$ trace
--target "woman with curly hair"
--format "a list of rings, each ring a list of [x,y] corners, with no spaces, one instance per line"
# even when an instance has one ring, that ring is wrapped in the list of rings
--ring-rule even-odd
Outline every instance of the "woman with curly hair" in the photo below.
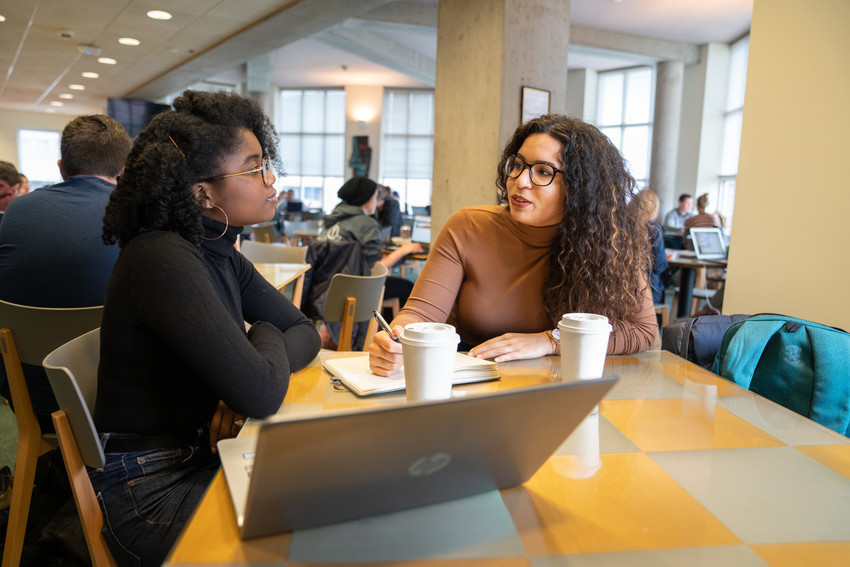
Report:
[[[463,208],[450,217],[438,236],[408,302],[391,324],[398,334],[406,324],[422,320],[453,323],[471,355],[500,362],[559,353],[556,326],[564,312],[588,312],[606,315],[614,325],[607,351],[613,354],[633,353],[649,348],[657,334],[657,324],[647,279],[650,260],[646,228],[634,207],[627,206],[635,185],[617,149],[597,128],[580,120],[560,115],[547,115],[531,120],[519,127],[505,147],[498,168],[497,186],[500,199],[508,205]],[[401,347],[380,331],[370,347],[371,371],[386,376],[401,367]]]
[[[101,329],[101,355],[94,419],[106,453],[106,467],[89,473],[104,512],[104,535],[119,565],[160,565],[220,465],[215,448],[216,441],[237,434],[246,417],[262,418],[277,412],[286,394],[291,373],[307,365],[320,350],[320,339],[312,323],[258,272],[233,246],[243,226],[272,219],[277,201],[271,164],[279,162],[274,128],[255,102],[234,94],[186,91],[173,102],[173,109],[156,115],[137,137],[106,210],[103,235],[106,243],[118,242],[121,250],[107,289]]]

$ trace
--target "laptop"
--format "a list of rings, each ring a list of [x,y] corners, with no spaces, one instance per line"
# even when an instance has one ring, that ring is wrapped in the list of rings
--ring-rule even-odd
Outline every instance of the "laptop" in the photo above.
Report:
[[[243,539],[352,520],[474,495],[524,483],[543,465],[617,381],[616,376],[597,379],[504,390],[485,395],[309,415],[279,415],[262,422],[257,436],[220,440],[217,447]]]
[[[696,258],[702,260],[723,260],[727,258],[727,249],[723,234],[720,228],[691,228],[690,233]]]
[[[411,237],[411,241],[422,244],[429,245],[431,241],[431,218],[427,216],[420,216],[414,216]]]

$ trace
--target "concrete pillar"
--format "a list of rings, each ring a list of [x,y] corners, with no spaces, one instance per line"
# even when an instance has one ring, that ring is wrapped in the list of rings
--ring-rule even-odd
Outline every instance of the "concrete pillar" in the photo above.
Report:
[[[598,73],[594,70],[590,69],[581,69],[568,72],[568,83],[567,100],[565,114],[573,117],[580,118],[591,123],[596,123],[596,112]]]
[[[570,0],[441,0],[438,9],[438,41],[435,90],[434,167],[432,197],[432,236],[436,235],[448,217],[460,207],[496,204],[495,178],[500,151],[513,131],[520,125],[521,87],[527,86],[550,91],[550,112],[564,113],[566,108],[567,58],[569,38]]]
[[[665,61],[658,64],[656,74],[656,87],[649,187],[657,193],[662,203],[677,203],[676,171],[683,89],[684,61]],[[667,209],[661,209],[664,214]]]
[[[252,98],[262,105],[266,112],[269,113],[270,109],[271,78],[274,66],[274,60],[275,52],[271,51],[263,55],[250,60],[246,62],[246,82],[245,89],[248,97]]]

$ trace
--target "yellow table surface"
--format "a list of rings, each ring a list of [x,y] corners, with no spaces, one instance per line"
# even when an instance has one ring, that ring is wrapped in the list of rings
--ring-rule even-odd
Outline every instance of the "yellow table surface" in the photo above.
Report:
[[[222,473],[218,474],[165,564],[172,566],[196,564],[265,565],[400,565],[452,567],[502,567],[749,566],[850,565],[850,440],[751,393],[666,351],[653,351],[630,356],[608,356],[604,374],[620,376],[619,382],[599,405],[599,446],[602,465],[587,479],[576,473],[581,464],[572,435],[525,485],[455,501],[352,522],[244,541],[239,538],[231,500]],[[294,375],[281,412],[324,412],[353,407],[404,403],[404,393],[362,399],[334,388],[318,361]],[[500,364],[501,381],[454,387],[471,395],[559,380],[559,357]]]

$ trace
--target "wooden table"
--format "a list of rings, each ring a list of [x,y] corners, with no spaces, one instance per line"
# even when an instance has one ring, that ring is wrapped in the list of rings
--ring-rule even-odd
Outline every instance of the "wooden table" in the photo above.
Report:
[[[400,277],[407,278],[407,270],[415,267],[417,276],[421,272],[424,262],[427,261],[429,252],[426,248],[425,252],[407,254],[396,264],[399,268]],[[393,247],[382,248],[382,255],[386,256],[398,249]],[[425,248],[426,244],[422,246]]]
[[[668,257],[668,266],[680,268],[679,289],[675,318],[685,318],[690,316],[693,309],[693,291],[695,287],[704,289],[706,280],[705,273],[707,268],[715,268],[722,269],[727,267],[727,260],[700,260],[693,256],[682,256],[680,251],[670,250],[668,254],[672,252],[672,257]]]
[[[296,307],[300,308],[303,293],[304,277],[307,271],[311,269],[311,264],[275,263],[257,263],[253,264],[260,274],[274,286],[284,294],[287,285],[294,282],[291,300]]]
[[[629,356],[608,356],[604,373],[620,375],[620,381],[599,405],[598,429],[601,467],[588,478],[575,478],[580,462],[574,434],[525,485],[478,496],[353,522],[244,541],[239,539],[232,505],[223,476],[219,472],[171,554],[166,565],[212,564],[325,565],[448,567],[504,567],[709,565],[750,566],[850,565],[850,440],[753,394],[664,350]],[[333,411],[354,406],[403,403],[403,394],[360,400],[348,392],[334,390],[327,375],[316,364],[293,375],[283,412]],[[500,364],[501,381],[456,387],[471,396],[498,389],[540,384],[559,379],[558,357]]]

